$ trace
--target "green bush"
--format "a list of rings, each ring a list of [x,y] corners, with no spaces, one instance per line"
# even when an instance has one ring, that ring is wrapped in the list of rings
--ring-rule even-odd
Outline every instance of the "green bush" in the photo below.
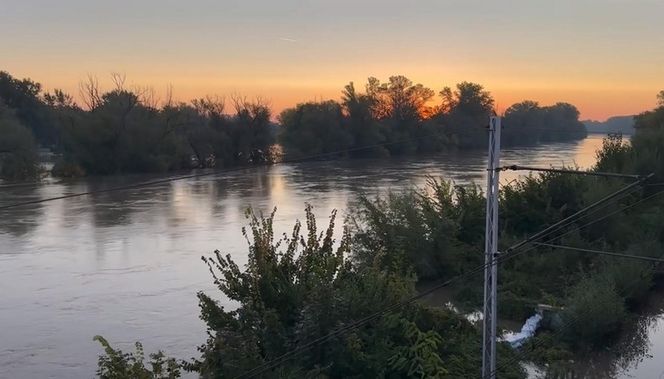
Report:
[[[135,342],[135,352],[127,353],[112,348],[106,339],[100,336],[95,336],[94,340],[100,343],[104,349],[104,355],[99,356],[97,375],[102,379],[171,379],[180,378],[181,374],[181,368],[174,358],[166,358],[163,352],[159,351],[150,355],[149,367],[146,368],[144,352],[141,343]]]
[[[0,178],[14,180],[34,179],[38,177],[39,169],[35,142],[32,134],[30,130],[19,122],[12,111],[0,99]]]
[[[589,277],[582,280],[573,287],[563,312],[563,331],[567,340],[572,344],[578,346],[599,346],[620,329],[626,317],[626,312],[624,300],[617,292],[614,286],[609,285],[604,279],[596,277]]]

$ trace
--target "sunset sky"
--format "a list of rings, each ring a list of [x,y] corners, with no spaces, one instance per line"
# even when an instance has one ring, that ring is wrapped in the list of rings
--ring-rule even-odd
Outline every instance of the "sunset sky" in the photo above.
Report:
[[[602,119],[614,115],[638,113],[654,106],[656,93],[664,87],[664,0],[559,0],[553,1],[521,0],[484,1],[462,0],[340,0],[333,1],[277,0],[178,0],[122,0],[106,1],[76,0],[0,0],[0,68],[18,77],[29,77],[42,83],[46,89],[61,88],[77,96],[79,82],[91,73],[108,89],[110,72],[125,73],[130,84],[151,85],[162,94],[170,82],[176,99],[185,100],[210,94],[226,95],[234,93],[268,98],[276,111],[306,100],[339,98],[342,87],[350,81],[363,84],[370,75],[385,80],[391,75],[402,74],[437,91],[465,80],[482,84],[495,96],[499,110],[527,98],[547,104],[557,101],[568,101],[578,106],[583,118]]]

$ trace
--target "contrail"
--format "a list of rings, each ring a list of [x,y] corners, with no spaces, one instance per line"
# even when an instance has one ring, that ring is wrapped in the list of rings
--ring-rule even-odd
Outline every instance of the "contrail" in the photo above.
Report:
[[[287,38],[283,37],[279,37],[279,40],[288,42],[292,43],[296,43],[298,41],[295,39]]]

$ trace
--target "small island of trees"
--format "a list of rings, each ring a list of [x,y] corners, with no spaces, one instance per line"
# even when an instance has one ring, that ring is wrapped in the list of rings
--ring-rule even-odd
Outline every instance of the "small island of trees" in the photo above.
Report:
[[[81,84],[79,105],[71,95],[59,90],[44,92],[40,84],[29,79],[18,79],[5,72],[0,72],[0,130],[4,137],[0,144],[0,177],[11,180],[36,179],[40,174],[37,147],[46,148],[56,154],[57,160],[51,173],[62,177],[132,173],[159,172],[196,168],[223,167],[271,162],[280,160],[274,145],[279,144],[284,155],[295,159],[323,154],[328,158],[382,157],[484,147],[486,143],[485,127],[489,116],[494,112],[494,98],[479,84],[462,81],[453,88],[446,87],[438,93],[403,76],[393,76],[386,82],[370,77],[361,92],[352,82],[344,87],[340,101],[331,100],[301,103],[274,116],[267,100],[234,96],[229,98],[207,97],[186,102],[174,102],[170,91],[161,102],[150,87],[127,86],[125,76],[112,74],[113,89],[103,92],[94,76]],[[575,107],[567,102],[544,107],[533,101],[524,101],[508,108],[504,114],[504,145],[532,144],[585,138],[586,130]]]

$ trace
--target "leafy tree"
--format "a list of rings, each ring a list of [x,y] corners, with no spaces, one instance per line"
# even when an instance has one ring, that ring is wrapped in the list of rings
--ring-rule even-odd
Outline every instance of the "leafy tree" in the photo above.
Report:
[[[4,71],[0,71],[0,102],[4,102],[8,107],[14,110],[16,118],[25,126],[28,127],[39,143],[45,145],[51,145],[57,142],[58,137],[57,131],[53,126],[48,109],[42,101],[40,97],[41,88],[40,84],[29,79],[17,79],[13,77],[8,73]]]
[[[428,101],[435,95],[434,91],[420,84],[415,84],[409,79],[404,76],[399,75],[390,77],[387,83],[382,83],[377,79],[372,77],[368,79],[367,90],[368,95],[374,99],[374,116],[378,119],[390,119],[400,122],[412,123],[421,119],[430,114],[430,110],[427,105]]]
[[[545,128],[542,134],[542,141],[571,140],[584,138],[588,135],[584,124],[579,121],[579,110],[572,104],[560,102],[544,108],[545,114]]]
[[[0,140],[0,178],[16,180],[17,179],[32,179],[36,178],[39,172],[35,142],[30,130],[21,124],[14,114],[0,99],[0,134],[2,137]]]
[[[545,126],[545,110],[541,108],[537,102],[527,100],[522,102],[514,104],[505,111],[503,122],[503,129],[501,137],[501,142],[507,145],[519,143],[527,143],[534,144],[540,142],[541,136]]]
[[[502,141],[509,145],[528,143],[532,144],[545,142],[573,140],[584,138],[587,134],[584,124],[579,121],[579,112],[573,105],[565,103],[558,103],[552,106],[540,107],[538,103],[533,101],[525,101],[511,106],[506,110],[503,123],[504,125]]]
[[[237,150],[235,154],[238,159],[245,159],[251,162],[264,162],[270,159],[267,154],[269,148],[274,142],[274,134],[271,129],[271,112],[267,103],[259,98],[254,101],[249,101],[245,98],[236,97],[233,101],[236,114],[232,124],[233,128],[232,134],[233,146]]]
[[[624,321],[626,311],[623,298],[617,293],[615,288],[600,280],[589,278],[581,281],[574,286],[563,315],[564,330],[569,341],[574,344],[598,345],[606,341],[606,338],[617,332]]]
[[[458,83],[454,92],[448,86],[439,93],[443,101],[439,109],[438,120],[444,127],[449,139],[458,146],[468,147],[485,146],[486,132],[485,127],[488,123],[488,118],[493,112],[494,100],[490,93],[479,84],[467,82]]]
[[[464,268],[479,264],[482,257],[480,250],[473,246],[479,242],[483,235],[483,229],[476,224],[482,225],[484,202],[482,194],[475,188],[453,187],[450,183],[438,181],[432,178],[425,189],[407,191],[400,194],[390,192],[384,196],[373,199],[364,197],[360,199],[360,207],[355,215],[354,230],[356,251],[353,257],[360,265],[371,266],[380,262],[384,269],[407,273],[412,267],[420,280],[434,279],[459,274]]]
[[[367,94],[362,94],[357,92],[352,82],[345,86],[342,96],[342,100],[341,104],[345,113],[350,134],[353,136],[353,148],[357,149],[350,154],[354,156],[382,156],[389,155],[389,151],[385,147],[377,146],[372,149],[359,149],[365,147],[382,143],[385,141],[385,136],[381,131],[381,126],[376,118],[374,118],[374,110],[376,105],[377,99]]]
[[[281,135],[282,141],[288,153],[293,156],[310,156],[343,151],[352,146],[352,137],[345,124],[341,105],[333,101],[299,104],[296,108],[283,111],[279,117],[283,129]]]
[[[664,113],[664,105],[659,105],[658,107],[650,111],[645,112],[635,117],[635,127],[636,133],[632,138],[631,143],[634,150],[634,168],[639,174],[655,173],[658,181],[664,180],[664,147]]]

